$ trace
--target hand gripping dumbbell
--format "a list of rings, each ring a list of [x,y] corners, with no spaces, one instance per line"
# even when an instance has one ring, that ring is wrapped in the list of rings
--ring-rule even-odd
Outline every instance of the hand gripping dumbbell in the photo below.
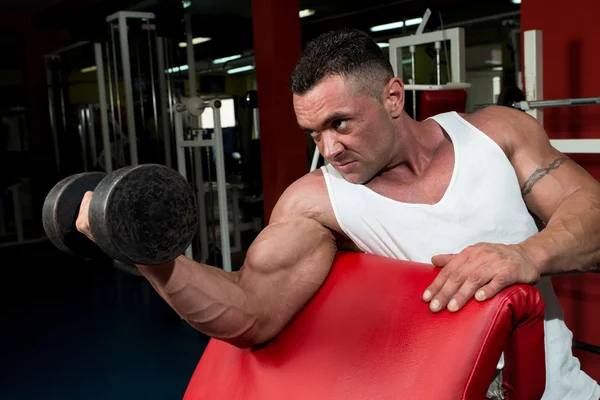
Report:
[[[193,240],[197,226],[197,209],[194,191],[185,178],[175,170],[159,164],[144,164],[137,166],[121,168],[109,174],[98,172],[89,172],[72,175],[58,182],[47,195],[42,209],[43,227],[50,241],[58,248],[72,255],[84,257],[94,257],[102,253],[125,263],[148,265],[160,264],[173,260],[183,253]],[[90,228],[94,243],[77,230],[75,224],[83,196],[88,191],[93,191],[88,211]]]

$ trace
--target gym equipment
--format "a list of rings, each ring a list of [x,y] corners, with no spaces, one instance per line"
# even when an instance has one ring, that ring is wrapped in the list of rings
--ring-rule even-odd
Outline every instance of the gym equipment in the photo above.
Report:
[[[408,47],[410,56],[411,77],[404,86],[406,91],[412,91],[412,115],[415,120],[423,120],[438,112],[453,111],[463,112],[466,105],[466,94],[458,93],[471,87],[470,83],[465,83],[466,72],[465,61],[464,28],[454,28],[426,33],[418,33],[413,35],[389,39],[389,57],[395,76],[403,79],[404,71],[403,50]],[[434,43],[436,58],[436,84],[417,84],[416,79],[416,65],[415,60],[416,46],[424,45]],[[446,47],[446,40],[450,45],[450,55],[446,54],[446,58],[451,65],[448,72],[448,83],[442,84],[440,50]],[[420,92],[420,103],[433,103],[424,110],[417,110],[417,92]],[[423,24],[419,28],[419,32],[423,31]],[[426,22],[428,12],[426,12]]]
[[[557,107],[582,106],[587,105],[600,105],[600,97],[593,97],[589,98],[579,98],[565,99],[543,100],[537,100],[529,101],[525,100],[511,103],[512,107],[520,110],[527,111],[535,109],[539,109]]]
[[[165,63],[165,46],[168,42],[158,35],[155,23],[156,17],[153,12],[119,11],[105,17],[108,28],[108,40],[106,44],[106,58],[108,66],[109,94],[110,110],[116,109],[117,120],[112,119],[128,137],[129,158],[126,165],[138,165],[140,156],[148,158],[151,152],[153,162],[159,162],[171,167],[171,130],[169,126],[169,98],[171,89],[165,77],[169,70]],[[144,151],[138,151],[138,145],[145,146]]]
[[[44,229],[52,243],[61,250],[73,255],[92,257],[98,254],[96,247],[112,258],[128,264],[156,265],[170,261],[181,255],[191,242],[196,232],[197,222],[197,210],[194,192],[185,178],[171,168],[156,164],[142,164],[137,166],[124,167],[109,174],[99,173],[82,173],[65,178],[55,185],[46,197],[42,212]],[[75,223],[83,196],[88,191],[94,191],[89,207],[89,219],[90,229],[96,245],[76,230]]]
[[[211,339],[201,358],[184,395],[184,400],[213,399],[275,400],[284,398],[292,400],[415,399],[484,400],[502,352],[505,361],[502,373],[504,395],[512,399],[540,399],[545,387],[544,304],[538,290],[532,285],[514,285],[485,302],[470,301],[459,313],[444,312],[432,314],[420,296],[441,270],[432,266],[367,254],[338,252],[329,275],[320,289],[275,339],[258,348],[241,349],[220,340]]]
[[[203,240],[200,245],[200,261],[205,263],[209,256],[208,229],[205,201],[205,183],[203,178],[201,149],[206,148],[214,148],[216,175],[216,185],[218,201],[221,261],[224,271],[232,272],[231,253],[227,191],[228,186],[226,180],[223,138],[220,109],[222,104],[218,98],[209,100],[193,97],[175,106],[175,128],[177,148],[177,163],[179,173],[184,177],[188,176],[187,168],[186,148],[190,154],[197,190],[200,230],[200,236]],[[192,128],[188,135],[184,134],[183,119],[188,113],[200,122],[202,113],[206,111],[212,111],[214,127],[212,137],[208,139],[204,138],[203,130]],[[186,256],[192,257],[193,250],[191,246],[186,249]],[[207,182],[208,187],[212,199],[213,182]],[[237,217],[234,212],[234,229],[236,231]],[[209,252],[214,255],[218,252]]]

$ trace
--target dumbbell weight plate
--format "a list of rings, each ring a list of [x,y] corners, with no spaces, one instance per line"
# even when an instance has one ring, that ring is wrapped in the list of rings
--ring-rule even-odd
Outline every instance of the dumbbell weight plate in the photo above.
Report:
[[[106,174],[101,172],[88,172],[73,175],[63,179],[50,190],[44,201],[42,213],[42,224],[48,238],[57,248],[71,255],[82,257],[95,257],[103,254],[97,245],[82,234],[76,230],[75,222],[79,213],[79,208],[84,195],[88,191],[93,191]]]
[[[195,196],[193,190],[185,178],[175,170],[159,164],[143,164],[141,165],[122,168],[110,174],[98,184],[92,197],[89,210],[90,228],[95,241],[104,252],[115,259],[131,264],[155,265],[165,263],[174,259],[185,251],[195,235],[197,224],[197,210]]]

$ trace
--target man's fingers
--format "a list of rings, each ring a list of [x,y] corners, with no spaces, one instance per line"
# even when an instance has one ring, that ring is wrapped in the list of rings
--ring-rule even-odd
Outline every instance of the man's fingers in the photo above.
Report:
[[[433,265],[439,267],[443,267],[449,263],[456,255],[457,254],[439,254],[441,255],[436,255],[431,258],[431,261]]]
[[[456,273],[453,272],[465,260],[462,260],[454,254],[443,254],[432,257],[432,263],[434,260],[438,263],[437,267],[443,267],[432,283],[424,292],[422,297],[424,301],[429,301],[434,298],[446,283],[449,277]]]
[[[463,284],[455,294],[451,296],[447,306],[448,310],[452,312],[455,312],[461,309],[479,290],[493,279],[495,272],[492,268],[492,264],[484,264],[467,276]]]
[[[77,230],[87,236],[89,239],[94,240],[91,233],[89,225],[89,218],[88,214],[89,204],[91,200],[93,192],[88,190],[84,195],[80,204],[79,212],[76,221],[76,226]]]
[[[430,310],[433,312],[437,312],[443,310],[448,304],[454,295],[463,285],[466,278],[464,274],[471,268],[473,268],[473,264],[469,263],[456,267],[451,263],[442,269],[430,287],[425,292],[430,294]]]
[[[475,294],[475,298],[480,301],[486,300],[498,294],[502,290],[507,287],[515,283],[515,280],[508,271],[502,271],[493,277],[489,283],[481,287]]]

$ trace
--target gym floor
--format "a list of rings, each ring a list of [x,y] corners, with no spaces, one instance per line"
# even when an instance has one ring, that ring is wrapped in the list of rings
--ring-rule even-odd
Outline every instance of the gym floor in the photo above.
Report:
[[[208,340],[179,318],[154,291],[144,278],[121,271],[105,260],[79,260],[62,253],[46,241],[40,244],[0,249],[0,264],[2,268],[2,288],[0,297],[3,317],[1,335],[2,372],[0,383],[0,398],[8,400],[55,399],[67,400],[74,399],[146,399],[180,399]]]

